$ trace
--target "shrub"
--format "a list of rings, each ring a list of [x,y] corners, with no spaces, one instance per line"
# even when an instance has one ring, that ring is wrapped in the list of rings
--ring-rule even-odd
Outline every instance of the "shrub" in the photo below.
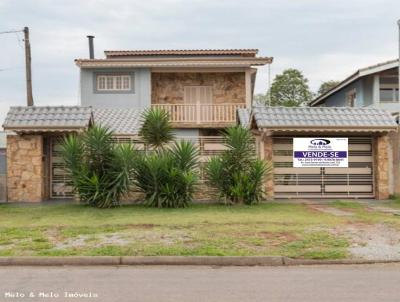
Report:
[[[235,126],[227,129],[224,135],[226,143],[227,150],[218,156],[214,156],[206,165],[206,172],[209,184],[217,189],[222,197],[227,202],[234,204],[249,204],[258,203],[262,198],[262,185],[264,177],[271,169],[271,165],[256,157],[254,144],[249,130],[241,126]]]
[[[192,201],[195,187],[198,177],[197,173],[198,165],[198,151],[193,144],[187,141],[181,141],[171,144],[173,136],[168,114],[164,110],[154,108],[145,112],[143,116],[144,121],[143,126],[140,132],[146,144],[154,149],[137,157],[134,163],[134,170],[133,180],[137,188],[145,194],[145,203],[150,206],[157,207],[167,207],[171,208],[186,207]]]
[[[66,164],[66,169],[70,172],[72,179],[72,185],[81,202],[100,208],[107,208],[119,205],[121,197],[128,192],[130,188],[130,180],[135,154],[133,147],[128,144],[123,144],[117,145],[112,143],[112,132],[105,128],[95,125],[80,135],[70,135],[65,138],[62,147],[62,152],[64,160]]]

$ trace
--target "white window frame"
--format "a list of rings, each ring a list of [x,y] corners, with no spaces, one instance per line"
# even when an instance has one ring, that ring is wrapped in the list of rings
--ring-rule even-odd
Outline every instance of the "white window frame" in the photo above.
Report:
[[[116,74],[114,75],[97,75],[96,80],[96,86],[98,91],[130,91],[132,86],[131,80],[131,76],[130,75],[122,74]],[[100,87],[100,83],[103,78],[104,80],[104,87]],[[117,82],[119,78],[120,80],[120,86],[121,87],[117,88]],[[128,84],[125,88],[124,85],[126,79],[128,80],[127,83]],[[109,87],[108,83],[112,83],[112,87]]]

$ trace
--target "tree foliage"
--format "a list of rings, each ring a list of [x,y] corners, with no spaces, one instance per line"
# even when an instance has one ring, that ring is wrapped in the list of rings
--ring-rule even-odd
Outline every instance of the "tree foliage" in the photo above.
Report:
[[[263,160],[256,158],[255,147],[249,130],[241,126],[236,126],[227,129],[225,135],[227,149],[223,154],[213,157],[208,163],[206,167],[206,171],[210,185],[215,187],[226,202],[233,204],[251,204],[259,202],[262,197],[262,184],[265,174],[270,171],[270,164],[264,162]]]
[[[133,147],[129,144],[123,144],[117,145],[112,143],[112,132],[106,128],[95,125],[82,134],[78,135],[73,134],[65,137],[62,147],[62,153],[66,166],[67,171],[71,174],[72,181],[72,185],[81,202],[100,208],[107,208],[118,205],[122,196],[126,194],[130,188],[130,178],[132,171],[135,154]]]
[[[149,146],[157,149],[161,147],[174,139],[173,130],[172,126],[170,121],[168,112],[160,108],[152,107],[143,112],[142,116],[143,124],[139,134],[145,141]]]
[[[283,73],[276,76],[271,86],[270,92],[271,96],[271,106],[285,106],[290,107],[304,105],[312,99],[312,94],[310,90],[308,85],[308,81],[299,70],[295,69],[288,69],[283,71]]]
[[[324,94],[325,93],[331,89],[336,86],[340,83],[340,81],[330,80],[322,83],[319,88],[317,94],[320,95]]]

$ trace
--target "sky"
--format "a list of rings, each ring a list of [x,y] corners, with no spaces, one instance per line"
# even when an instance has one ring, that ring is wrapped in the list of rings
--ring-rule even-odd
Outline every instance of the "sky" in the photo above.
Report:
[[[398,54],[398,34],[396,20],[400,18],[400,0],[279,0],[247,1],[224,0],[75,0],[0,0],[0,31],[17,30],[29,25],[31,36],[33,80],[33,93],[35,105],[79,105],[79,71],[74,62],[74,58],[88,58],[87,34],[95,35],[95,56],[102,59],[104,50],[139,49],[176,49],[259,48],[259,56],[271,56],[275,59],[271,67],[272,77],[288,68],[297,68],[303,72],[312,90],[316,91],[321,83],[328,80],[341,80],[360,68],[396,58]],[[23,33],[0,35],[0,121],[3,121],[9,106],[26,106]],[[267,89],[268,77],[267,67],[261,67],[258,71],[255,93],[262,93]]]

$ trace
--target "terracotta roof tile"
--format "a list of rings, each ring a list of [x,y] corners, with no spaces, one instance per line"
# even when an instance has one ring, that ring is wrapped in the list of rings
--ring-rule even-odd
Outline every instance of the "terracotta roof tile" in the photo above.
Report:
[[[124,56],[143,56],[166,55],[229,55],[254,56],[258,53],[258,49],[185,49],[177,49],[173,50],[108,50],[104,51],[107,57]]]

